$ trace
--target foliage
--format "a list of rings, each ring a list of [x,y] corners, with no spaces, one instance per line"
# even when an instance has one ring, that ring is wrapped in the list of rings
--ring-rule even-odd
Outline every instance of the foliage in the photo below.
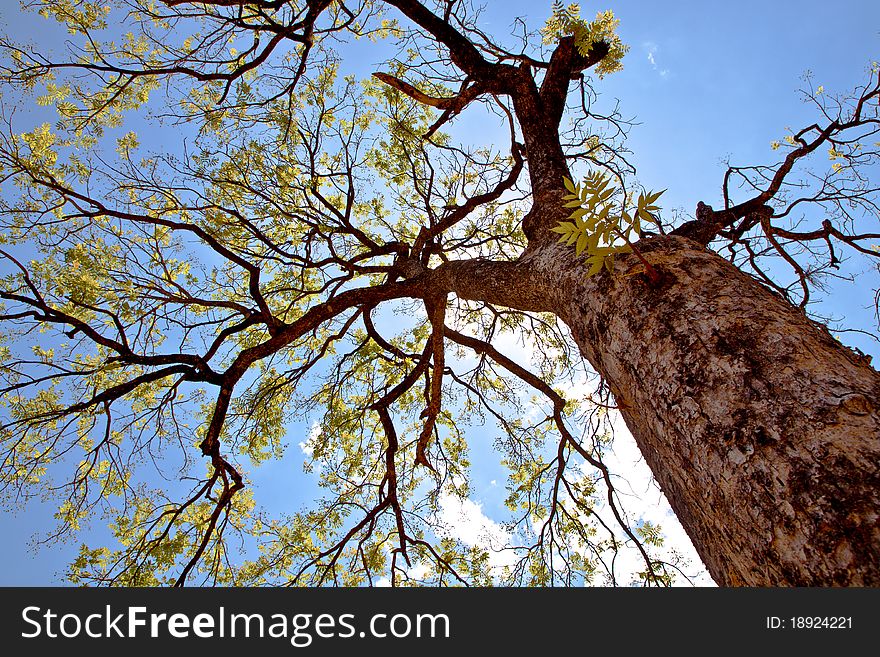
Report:
[[[575,208],[569,217],[572,221],[561,222],[550,230],[560,234],[560,241],[570,246],[574,244],[577,256],[586,251],[588,268],[587,277],[597,274],[604,268],[613,273],[613,256],[633,251],[633,242],[642,234],[642,222],[657,223],[652,213],[660,209],[655,203],[665,190],[653,193],[639,193],[636,206],[630,212],[614,202],[615,190],[611,178],[599,169],[584,177],[583,185],[578,185],[568,178],[564,178],[563,182],[569,193],[563,196],[564,207]]]
[[[595,45],[601,43],[608,46],[608,54],[595,69],[600,79],[623,68],[622,60],[629,49],[621,40],[616,32],[619,22],[611,11],[598,12],[594,20],[588,22],[580,17],[580,7],[576,4],[565,5],[561,0],[554,0],[552,12],[541,32],[545,43],[553,43],[565,36],[572,36],[578,52],[584,57],[588,56]]]

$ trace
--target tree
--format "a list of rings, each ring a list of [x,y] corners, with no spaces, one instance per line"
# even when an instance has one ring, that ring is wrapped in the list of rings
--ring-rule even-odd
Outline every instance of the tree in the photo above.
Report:
[[[522,27],[520,49],[503,48],[478,28],[477,13],[463,2],[295,0],[44,0],[32,4],[68,27],[72,40],[64,57],[3,39],[5,95],[56,107],[59,123],[17,134],[5,100],[8,129],[2,143],[4,249],[2,487],[23,496],[51,486],[63,493],[58,534],[73,532],[86,517],[103,512],[119,545],[83,549],[70,571],[71,581],[102,584],[221,583],[371,584],[384,573],[394,582],[551,584],[615,580],[614,557],[625,548],[640,553],[645,584],[670,583],[677,563],[657,557],[658,528],[630,525],[606,464],[608,407],[617,408],[714,579],[722,585],[862,585],[879,583],[880,374],[806,313],[810,292],[838,267],[844,248],[874,263],[878,188],[868,177],[877,160],[880,75],[875,64],[866,84],[847,97],[811,92],[820,119],[775,145],[784,157],[772,166],[730,167],[723,183],[724,207],[698,205],[693,220],[663,220],[659,193],[638,189],[621,140],[627,126],[618,113],[602,116],[593,111],[594,84],[620,68],[625,51],[610,11],[588,20],[558,2],[539,36]],[[511,558],[503,570],[489,568],[489,552],[445,537],[436,514],[444,496],[467,496],[469,463],[465,429],[485,416],[498,422],[502,436],[495,444],[510,472]],[[316,507],[271,519],[257,508],[246,467],[280,455],[289,418],[310,411],[322,418],[308,445],[328,495]],[[340,78],[334,43],[350,38],[395,39],[400,51],[369,79]],[[503,150],[460,146],[449,133],[455,118],[481,104],[508,123],[511,143]],[[149,120],[154,109],[167,128],[192,135],[178,156],[149,153],[126,128]],[[540,356],[533,368],[504,355],[496,340],[504,330],[529,334]],[[574,379],[585,361],[601,378],[591,400],[574,399],[558,383]],[[144,472],[154,466],[174,480],[161,490]],[[813,153],[829,154],[831,168],[804,168]],[[403,326],[395,332],[382,309],[403,310]],[[236,536],[252,551],[236,562]],[[778,263],[790,268],[795,283],[787,285]]]

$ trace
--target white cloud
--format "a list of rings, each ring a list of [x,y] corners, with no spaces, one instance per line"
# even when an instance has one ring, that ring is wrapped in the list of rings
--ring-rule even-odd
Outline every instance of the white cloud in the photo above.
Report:
[[[407,574],[411,577],[418,580],[425,578],[429,574],[430,568],[426,563],[420,562],[415,564],[408,570]]]
[[[322,428],[318,422],[313,422],[310,428],[308,436],[305,441],[300,441],[298,445],[303,453],[309,458],[311,458],[317,441],[320,437],[322,433]]]
[[[661,78],[666,78],[669,74],[669,70],[665,68],[660,68],[657,62],[657,58],[656,57],[660,49],[658,45],[654,42],[649,41],[642,44],[643,51],[646,53],[646,57],[652,68],[659,74]]]
[[[510,549],[502,549],[511,546],[511,535],[501,525],[490,518],[483,512],[482,505],[470,499],[463,499],[456,495],[447,493],[440,493],[440,508],[436,520],[441,527],[439,531],[469,546],[480,546],[489,552],[489,563],[494,569],[513,565],[518,560],[515,551]]]

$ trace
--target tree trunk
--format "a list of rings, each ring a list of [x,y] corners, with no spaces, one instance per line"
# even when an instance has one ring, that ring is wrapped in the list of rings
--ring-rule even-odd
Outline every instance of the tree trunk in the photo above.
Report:
[[[716,254],[682,237],[657,239],[645,256],[661,274],[661,283],[651,286],[639,261],[631,256],[618,262],[614,278],[604,274],[589,279],[572,249],[546,245],[523,256],[531,281],[553,300],[548,305],[569,325],[582,353],[607,381],[649,466],[714,579],[721,585],[880,585],[880,410],[880,375],[866,360],[840,343],[794,308]]]

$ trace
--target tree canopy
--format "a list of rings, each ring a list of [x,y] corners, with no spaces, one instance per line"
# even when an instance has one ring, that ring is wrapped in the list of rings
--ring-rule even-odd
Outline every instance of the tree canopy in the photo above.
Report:
[[[856,285],[876,285],[880,70],[869,64],[864,84],[848,94],[832,95],[808,79],[804,97],[815,107],[816,122],[774,141],[775,163],[730,166],[722,182],[723,206],[698,205],[693,216],[664,215],[662,190],[641,188],[624,142],[630,124],[618,111],[600,114],[596,100],[603,78],[621,69],[626,51],[611,11],[588,18],[576,7],[553,3],[546,24],[515,23],[513,35],[485,34],[477,8],[457,0],[423,4],[412,0],[35,0],[25,5],[66,27],[70,40],[56,48],[2,37],[1,235],[0,486],[9,501],[50,493],[58,502],[56,539],[74,535],[86,521],[105,521],[116,538],[113,545],[84,545],[67,573],[72,583],[109,585],[228,584],[338,584],[527,585],[621,583],[617,555],[630,550],[642,563],[634,577],[649,586],[682,580],[684,564],[664,548],[660,528],[631,519],[605,460],[613,445],[615,395],[585,362],[557,314],[533,311],[535,292],[504,277],[535,244],[563,241],[570,257],[586,261],[584,276],[613,277],[618,256],[638,259],[650,281],[661,277],[643,257],[656,237],[679,236],[709,246],[796,307],[809,310],[810,297],[839,275],[842,258],[858,258],[864,273]],[[469,545],[451,535],[441,514],[445,501],[469,499],[475,432],[491,434],[491,451],[508,472],[506,545]],[[292,421],[314,423],[303,447],[324,494],[309,507],[281,512],[262,504],[253,478],[290,448]],[[455,123],[466,112],[486,112],[504,125],[510,137],[505,144],[463,144],[453,136]],[[394,52],[380,69],[362,77],[340,73],[347,42],[379,41]],[[54,119],[20,132],[18,110],[33,103],[56,111]],[[498,341],[511,334],[532,347],[533,363],[507,356]]]

